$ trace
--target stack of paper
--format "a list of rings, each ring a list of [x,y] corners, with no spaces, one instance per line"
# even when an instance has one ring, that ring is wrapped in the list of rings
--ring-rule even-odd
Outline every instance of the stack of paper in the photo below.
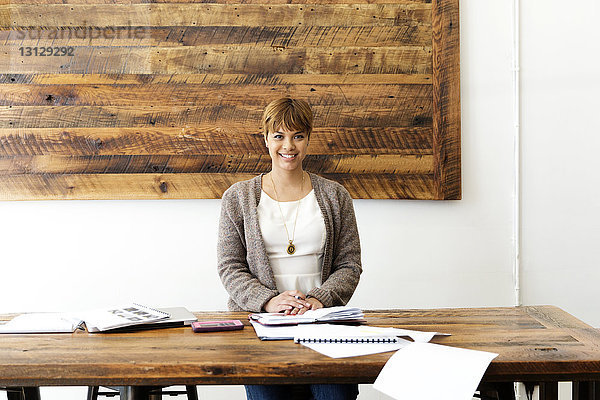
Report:
[[[262,340],[281,340],[292,339],[316,351],[333,358],[351,357],[397,350],[413,342],[400,338],[402,337],[410,337],[416,342],[428,342],[434,335],[446,335],[435,332],[426,332],[393,328],[366,326],[350,326],[334,324],[265,325],[250,321],[257,335]],[[368,343],[348,342],[355,338],[369,340]],[[373,338],[387,339],[385,343],[377,343]],[[345,339],[345,343],[340,343],[340,339]],[[395,341],[387,340],[394,337]]]
[[[353,329],[363,335],[377,335],[386,336],[409,337],[416,342],[429,342],[435,335],[448,335],[444,333],[419,331],[387,327],[378,327],[362,325],[360,326],[351,326],[324,324],[279,325],[266,325],[260,324],[255,321],[250,321],[258,337],[262,340],[290,340],[300,335],[302,329],[312,329],[319,330],[325,334],[332,327],[339,329]]]
[[[250,314],[250,319],[258,322],[264,325],[292,325],[319,322],[338,322],[359,323],[364,322],[364,314],[359,308],[351,307],[340,306],[336,307],[323,308],[315,310],[309,310],[301,315],[285,315],[281,313],[260,313]]]

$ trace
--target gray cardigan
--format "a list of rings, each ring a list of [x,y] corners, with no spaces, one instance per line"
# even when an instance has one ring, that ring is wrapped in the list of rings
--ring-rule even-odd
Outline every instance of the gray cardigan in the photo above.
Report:
[[[223,194],[219,227],[217,255],[218,259],[217,269],[225,288],[230,296],[228,306],[230,310],[257,312],[263,311],[264,305],[273,297],[279,294],[262,237],[257,214],[257,207],[260,200],[262,175],[234,184]],[[322,271],[322,284],[320,288],[313,288],[307,295],[317,298],[326,307],[344,305],[349,301],[358,283],[362,268],[359,236],[351,197],[345,188],[338,183],[310,173],[311,182],[320,208],[324,218],[326,230],[326,240]]]

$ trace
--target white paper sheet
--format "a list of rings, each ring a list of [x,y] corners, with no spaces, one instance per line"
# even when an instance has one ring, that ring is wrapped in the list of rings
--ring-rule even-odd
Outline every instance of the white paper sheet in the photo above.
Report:
[[[263,325],[255,321],[250,321],[258,337],[262,340],[289,340],[293,339],[297,330],[301,327],[298,325],[268,326]]]
[[[410,337],[413,341],[418,342],[429,342],[434,336],[438,335],[445,336],[449,336],[449,334],[434,332],[428,332],[411,330],[398,328],[386,327],[364,326],[358,326],[364,334],[374,334],[390,336]]]
[[[413,343],[407,340],[399,338],[397,343],[303,343],[301,344],[328,357],[335,358],[341,358],[359,356],[394,351]]]
[[[29,313],[19,315],[6,323],[0,325],[0,333],[72,333],[82,324],[82,320],[66,313]]]
[[[396,399],[443,400],[471,400],[476,389],[489,364],[498,354],[427,343],[413,343],[396,352],[388,361],[380,373],[374,384],[374,388]]]

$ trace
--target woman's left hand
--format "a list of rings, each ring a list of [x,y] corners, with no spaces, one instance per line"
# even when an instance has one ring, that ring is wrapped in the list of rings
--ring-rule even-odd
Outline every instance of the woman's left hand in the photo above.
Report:
[[[310,303],[310,308],[305,308],[298,310],[298,314],[300,315],[305,313],[308,309],[314,310],[319,309],[324,307],[324,305],[317,299],[313,297],[306,298],[306,302]]]

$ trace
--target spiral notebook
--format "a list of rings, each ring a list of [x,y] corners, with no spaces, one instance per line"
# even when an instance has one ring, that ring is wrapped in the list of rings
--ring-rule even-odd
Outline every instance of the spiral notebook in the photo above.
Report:
[[[398,343],[405,340],[397,337],[387,336],[365,336],[355,337],[349,336],[347,337],[339,337],[335,338],[329,337],[295,337],[294,340],[295,343],[319,343],[350,344],[350,343],[354,344],[385,343]]]
[[[298,326],[294,337],[294,341],[322,354],[334,358],[350,357],[398,350],[412,342],[389,333],[386,329],[382,330],[374,327],[362,326],[349,326],[325,324],[318,324],[316,325],[308,325]]]
[[[375,327],[365,326],[351,326],[328,324],[299,325],[294,333],[294,341],[297,343],[395,343],[403,340],[393,333],[389,333],[387,330]]]

